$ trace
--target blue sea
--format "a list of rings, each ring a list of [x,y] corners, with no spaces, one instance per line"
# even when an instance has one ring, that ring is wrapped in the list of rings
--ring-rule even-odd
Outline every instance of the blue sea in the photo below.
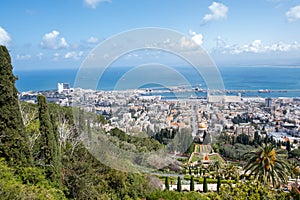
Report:
[[[282,66],[241,66],[239,67],[218,67],[219,70],[224,83],[225,89],[230,90],[258,90],[262,89],[275,90],[285,90],[288,92],[255,93],[257,92],[245,93],[241,95],[246,96],[260,96],[264,97],[268,96],[273,97],[300,97],[300,67]],[[19,77],[16,83],[17,88],[20,92],[27,91],[40,91],[57,89],[57,83],[61,82],[73,84],[79,69],[55,69],[51,70],[15,70],[14,74]],[[113,90],[115,85],[122,77],[126,72],[130,71],[131,67],[112,67],[106,70],[97,87],[98,90]],[[176,70],[181,74],[193,85],[205,88],[206,85],[202,77],[191,67],[177,67]],[[169,83],[175,86],[180,86],[181,83],[177,83],[175,79]],[[128,86],[128,89],[135,89]],[[199,93],[199,96],[204,95]],[[150,83],[147,87],[151,86]]]

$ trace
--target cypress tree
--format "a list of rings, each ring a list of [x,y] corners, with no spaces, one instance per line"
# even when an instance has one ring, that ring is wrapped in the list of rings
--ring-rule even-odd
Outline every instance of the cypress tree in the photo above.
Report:
[[[291,145],[289,139],[286,143],[286,149],[289,153],[291,150]]]
[[[39,144],[40,152],[39,159],[40,159],[42,163],[41,163],[45,168],[46,172],[46,176],[55,182],[60,182],[60,177],[59,175],[60,173],[58,169],[59,165],[58,150],[57,142],[56,142],[54,133],[53,132],[53,128],[48,110],[48,107],[45,96],[39,95],[38,97],[39,117],[40,125],[39,129],[41,134]]]
[[[169,184],[169,182],[168,177],[165,177],[165,190],[169,190],[170,189]]]
[[[17,90],[15,86],[15,81],[18,79],[13,75],[12,68],[11,59],[8,51],[5,46],[0,46],[0,111],[0,156],[6,159],[10,165],[28,166],[32,164],[32,158],[29,149],[28,141],[22,119],[18,99]]]
[[[78,126],[79,128],[79,133],[82,133],[85,129],[85,120],[84,111],[85,110],[81,109],[79,111],[78,123],[79,122]]]
[[[177,186],[177,191],[180,192],[182,191],[181,179],[178,175]]]
[[[52,126],[55,139],[56,143],[58,143],[59,138],[58,131],[58,127],[57,120],[58,122],[56,115],[54,113],[50,113],[50,117]]]
[[[56,159],[55,160],[56,178],[56,182],[60,184],[62,184],[61,179],[60,173],[62,168],[61,160],[62,158],[61,154],[62,154],[58,144],[59,144],[58,123],[57,125],[58,120],[55,114],[53,113],[50,114],[50,115],[52,127],[53,127],[54,141],[54,151]]]
[[[221,185],[221,177],[219,175],[217,178],[217,192],[219,192]]]
[[[194,191],[194,176],[191,176],[190,183],[190,191]]]
[[[92,138],[92,132],[90,124],[90,122],[88,119],[87,124],[87,128],[88,142],[88,146],[90,147],[91,146]]]
[[[208,191],[207,178],[208,177],[204,176],[203,185],[203,192],[207,193],[206,192]]]

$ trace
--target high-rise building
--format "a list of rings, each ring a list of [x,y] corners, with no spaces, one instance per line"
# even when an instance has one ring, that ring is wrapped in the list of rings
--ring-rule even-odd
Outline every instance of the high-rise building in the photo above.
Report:
[[[57,90],[59,94],[62,93],[70,93],[71,92],[71,88],[69,83],[58,83],[58,90]]]
[[[272,98],[269,97],[265,99],[265,105],[267,108],[271,108],[272,104]]]

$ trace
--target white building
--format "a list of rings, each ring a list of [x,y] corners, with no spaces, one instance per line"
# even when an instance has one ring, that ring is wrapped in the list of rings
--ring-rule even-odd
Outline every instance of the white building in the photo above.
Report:
[[[218,103],[216,102],[223,103],[240,103],[241,101],[241,93],[237,93],[239,94],[237,96],[233,96],[219,95],[210,95],[208,91],[207,96],[207,101],[210,103]]]
[[[59,94],[64,93],[69,93],[73,91],[73,88],[71,88],[69,83],[58,83],[58,92]]]

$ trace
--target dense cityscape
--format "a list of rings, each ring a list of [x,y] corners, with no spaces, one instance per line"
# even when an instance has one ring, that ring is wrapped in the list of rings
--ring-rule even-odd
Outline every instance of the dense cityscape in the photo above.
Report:
[[[1,2],[0,23],[0,200],[202,200],[300,200],[300,11],[300,0],[253,0],[249,1],[171,0],[28,0],[24,1],[10,0]]]
[[[70,87],[69,83],[58,83],[58,89],[53,91],[33,92],[22,92],[19,96],[19,100],[30,103],[36,103],[38,94],[44,94],[48,102],[56,103],[62,106],[79,106],[86,112],[90,112],[104,117],[109,123],[100,125],[107,133],[116,128],[130,135],[139,137],[142,133],[159,140],[162,144],[167,144],[163,137],[157,136],[165,130],[172,132],[185,133],[189,139],[186,145],[181,143],[186,140],[181,137],[175,146],[168,148],[168,155],[181,161],[179,168],[171,169],[157,169],[161,177],[164,173],[171,177],[181,176],[192,172],[186,172],[191,169],[196,171],[192,173],[197,177],[202,177],[200,167],[206,170],[218,162],[224,166],[238,165],[235,172],[242,176],[245,172],[242,167],[243,160],[241,156],[253,147],[249,146],[242,147],[228,146],[225,141],[224,146],[219,146],[222,139],[229,138],[229,144],[240,143],[246,145],[266,143],[270,141],[280,148],[287,151],[298,159],[300,140],[300,99],[283,97],[279,98],[246,97],[236,96],[210,96],[203,98],[167,99],[160,96],[152,95],[152,89],[141,89],[118,91],[96,91]],[[290,176],[287,182],[281,184],[280,189],[288,191],[292,190],[297,180],[297,176]],[[209,191],[217,191],[217,183],[212,183],[207,186]],[[178,190],[176,181],[172,181],[172,185],[167,187],[171,190]],[[195,148],[191,154],[186,154],[186,151],[193,142]],[[181,186],[183,190],[191,190],[190,185],[187,181]],[[203,191],[203,184],[198,183],[193,190]],[[163,179],[160,185],[161,189],[166,189]],[[216,178],[215,175],[208,175],[209,178]],[[228,148],[235,148],[234,152]],[[90,126],[96,126],[92,122]],[[177,92],[173,87],[172,91]]]

